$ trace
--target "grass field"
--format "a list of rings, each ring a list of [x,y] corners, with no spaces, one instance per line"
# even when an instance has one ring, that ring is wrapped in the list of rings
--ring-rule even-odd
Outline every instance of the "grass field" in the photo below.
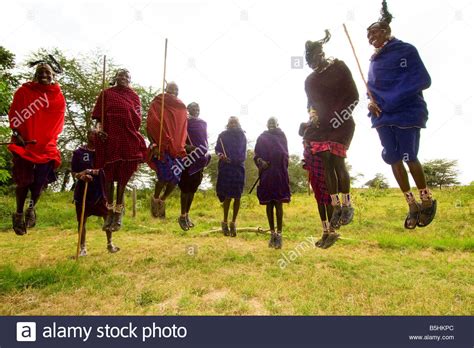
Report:
[[[176,195],[168,202],[167,221],[153,220],[149,214],[149,192],[139,192],[137,217],[132,219],[129,208],[125,217],[123,230],[114,235],[115,243],[123,249],[117,254],[107,254],[105,238],[97,218],[89,218],[88,255],[77,262],[69,258],[74,255],[77,241],[75,215],[71,193],[58,194],[48,193],[43,196],[38,208],[39,224],[24,237],[17,237],[10,228],[14,197],[0,197],[0,315],[417,315],[474,315],[474,309],[474,186],[434,191],[439,202],[437,219],[427,228],[408,231],[402,227],[407,206],[398,190],[356,190],[353,198],[357,213],[352,224],[341,229],[343,238],[332,249],[324,250],[313,247],[315,237],[320,235],[320,225],[313,197],[301,194],[293,196],[292,204],[285,206],[284,246],[281,251],[269,249],[267,235],[245,232],[232,239],[216,233],[202,233],[220,226],[221,207],[213,192],[198,193],[191,216],[197,225],[191,232],[182,232],[177,223],[179,203]],[[255,196],[244,196],[238,226],[267,227],[264,208],[259,205]]]

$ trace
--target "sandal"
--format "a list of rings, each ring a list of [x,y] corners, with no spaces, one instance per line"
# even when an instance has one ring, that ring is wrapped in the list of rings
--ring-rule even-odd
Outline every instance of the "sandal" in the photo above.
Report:
[[[281,232],[277,232],[275,235],[275,239],[274,248],[277,249],[281,249],[282,247],[282,234]]]
[[[327,237],[324,243],[321,247],[323,249],[327,249],[334,245],[339,238],[340,236],[338,233],[334,232],[330,232]]]
[[[329,235],[329,233],[327,232],[323,232],[323,233],[321,237],[315,244],[315,246],[321,248],[324,244],[326,240]]]
[[[120,249],[120,248],[116,246],[112,243],[108,244],[107,245],[107,249],[109,253],[115,253],[121,250]]]
[[[187,222],[186,217],[180,216],[179,218],[178,216],[178,221],[179,225],[183,231],[188,231],[189,229],[188,223]]]
[[[341,223],[342,207],[339,205],[335,205],[334,208],[330,223],[330,226],[334,229],[339,229],[341,225]]]
[[[417,224],[418,227],[425,227],[429,225],[433,220],[436,214],[437,208],[437,201],[433,199],[431,206],[429,207],[425,207],[421,206],[421,209],[419,213],[419,218]]]
[[[189,215],[186,215],[186,221],[189,228],[191,228],[195,227],[195,224],[190,220]]]
[[[229,225],[230,231],[230,236],[232,237],[236,237],[237,235],[236,229],[236,225],[235,222],[231,222]]]
[[[27,228],[31,228],[35,227],[36,223],[36,212],[33,206],[32,208],[28,208],[25,213],[25,223]]]
[[[351,206],[342,206],[340,219],[339,221],[340,225],[346,225],[352,222],[354,214],[354,208]]]
[[[225,236],[230,236],[230,229],[229,231],[228,223],[226,222],[222,222],[221,224],[221,228],[224,235]]]
[[[12,216],[12,226],[15,233],[20,236],[25,235],[27,232],[26,225],[24,219],[23,220],[24,214],[22,213],[13,213]]]
[[[421,207],[419,203],[415,202],[414,204],[410,204],[409,207],[409,212],[405,220],[404,227],[407,229],[415,229],[417,225],[419,220],[420,212]]]
[[[276,247],[275,246],[276,233],[273,231],[271,231],[271,235],[270,240],[268,246],[268,247],[272,248]]]
[[[113,216],[114,212],[113,209],[108,209],[107,214],[104,219],[104,223],[102,227],[102,230],[105,231],[109,231],[112,223],[113,221]]]

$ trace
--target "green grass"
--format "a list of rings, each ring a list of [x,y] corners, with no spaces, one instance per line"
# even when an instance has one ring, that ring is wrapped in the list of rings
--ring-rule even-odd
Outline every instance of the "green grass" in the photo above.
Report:
[[[219,227],[222,209],[213,192],[198,193],[191,213],[197,228],[182,233],[176,221],[180,206],[176,193],[168,203],[166,221],[152,219],[149,215],[150,192],[138,192],[138,215],[132,219],[129,197],[123,230],[114,235],[115,243],[123,249],[115,255],[107,254],[105,237],[97,217],[88,220],[88,256],[76,262],[70,258],[75,254],[77,242],[75,212],[70,193],[57,194],[45,193],[38,207],[38,225],[22,238],[13,234],[10,224],[14,203],[13,197],[0,197],[0,315],[307,315],[474,315],[473,253],[474,249],[474,186],[434,191],[439,204],[437,219],[427,228],[408,231],[403,228],[406,206],[398,190],[355,190],[353,199],[357,212],[353,223],[341,229],[343,238],[330,250],[316,249],[311,244],[311,237],[320,236],[320,224],[313,196],[294,195],[291,204],[285,206],[284,248],[280,251],[268,249],[266,236],[254,233],[240,233],[237,238],[227,238],[217,233],[203,233]],[[238,223],[240,227],[267,227],[264,207],[260,206],[255,196],[244,196]],[[196,253],[187,253],[191,247]]]

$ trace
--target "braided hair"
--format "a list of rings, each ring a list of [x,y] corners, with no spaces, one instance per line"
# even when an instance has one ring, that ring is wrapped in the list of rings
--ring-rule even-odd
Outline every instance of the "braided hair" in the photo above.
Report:
[[[328,42],[330,40],[331,36],[330,32],[326,28],[325,32],[325,36],[323,39],[316,41],[309,41],[311,40],[306,41],[305,46],[305,58],[308,65],[312,62],[314,53],[317,50],[322,52],[322,46]]]
[[[32,61],[27,63],[30,68],[33,67],[40,65],[47,65],[51,68],[54,73],[59,74],[63,73],[63,70],[61,66],[57,60],[50,54],[48,56],[36,61]]]
[[[38,74],[40,69],[42,68],[46,68],[50,70],[54,74],[59,74],[63,73],[63,69],[57,60],[50,54],[45,57],[39,60],[33,61],[28,62],[27,65],[31,68],[36,67],[36,70],[34,76],[34,80],[38,80]]]
[[[388,10],[388,8],[386,0],[382,0],[382,8],[380,12],[380,16],[377,22],[372,23],[367,29],[368,30],[373,29],[371,28],[376,27],[390,31],[390,24],[393,18],[393,16]]]

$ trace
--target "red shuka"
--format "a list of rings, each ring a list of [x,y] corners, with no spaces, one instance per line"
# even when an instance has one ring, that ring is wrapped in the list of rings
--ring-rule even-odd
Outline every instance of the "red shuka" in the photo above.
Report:
[[[57,139],[63,128],[66,103],[60,87],[57,83],[50,85],[45,85],[35,82],[27,82],[18,89],[15,94],[8,115],[9,116],[10,128],[17,130],[25,141],[36,140],[36,144],[29,144],[24,147],[12,144],[7,147],[11,152],[33,163],[41,164],[54,161],[54,167],[58,168],[61,163],[60,151],[57,148]]]
[[[130,88],[126,87],[115,86],[104,90],[105,111],[103,129],[108,135],[106,142],[98,141],[96,148],[96,168],[102,168],[106,165],[119,161],[128,161],[141,162],[145,159],[146,153],[146,145],[144,139],[140,133],[141,117],[141,104],[139,96]],[[98,98],[92,114],[93,119],[102,120],[102,92]]]
[[[186,107],[182,101],[176,97],[170,94],[165,94],[165,100],[163,120],[163,126],[160,150],[161,153],[166,152],[175,158],[186,156],[185,146],[187,135],[187,111]],[[161,109],[163,93],[155,97],[150,106],[147,119],[147,135],[153,140],[155,144],[159,145],[161,124]]]

